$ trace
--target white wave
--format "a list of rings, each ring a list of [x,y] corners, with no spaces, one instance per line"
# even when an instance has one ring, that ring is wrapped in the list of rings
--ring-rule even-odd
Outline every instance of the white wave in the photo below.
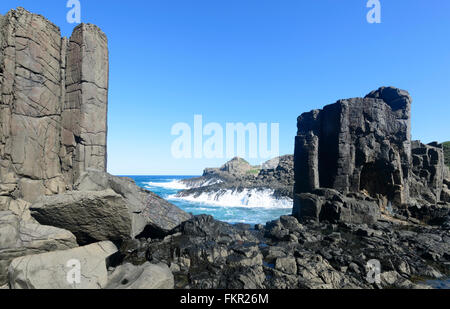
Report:
[[[222,183],[223,181],[219,179],[213,178],[212,178],[205,181],[204,179],[198,179],[194,180],[188,179],[183,180],[182,182],[187,188],[191,189],[195,188],[199,188],[208,186]]]
[[[190,195],[186,196],[175,195],[171,195],[167,198],[170,200],[182,200],[192,202],[201,203],[207,205],[227,207],[243,207],[266,208],[279,208],[288,209],[292,208],[293,200],[287,197],[279,198],[274,197],[274,191],[270,189],[261,190],[253,189],[245,189],[240,192],[229,190],[220,190],[216,192],[201,193],[199,196]]]
[[[180,190],[189,189],[189,187],[187,186],[179,180],[172,180],[174,181],[166,182],[150,182],[144,183],[149,187],[158,187],[168,189],[173,189]]]
[[[174,180],[167,182],[148,182],[144,183],[146,184],[148,188],[155,187],[163,188],[168,189],[183,190],[203,187],[220,183],[224,181],[217,179],[210,179],[206,181],[195,181],[189,182],[189,179],[185,179],[183,180]]]

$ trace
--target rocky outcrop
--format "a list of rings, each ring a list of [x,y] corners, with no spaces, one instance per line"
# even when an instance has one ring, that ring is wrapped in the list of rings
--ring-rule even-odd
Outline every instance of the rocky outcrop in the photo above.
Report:
[[[83,247],[34,255],[25,256],[14,259],[9,268],[9,280],[11,289],[98,289],[103,288],[107,285],[108,277],[106,259],[118,251],[113,243],[109,242],[101,242]],[[79,277],[75,272],[79,270],[80,272]]]
[[[109,65],[108,60],[108,43],[105,35],[96,25],[80,24],[74,29],[70,38],[61,38],[60,29],[43,17],[19,8],[0,17],[0,213],[2,218],[0,222],[0,286],[4,284],[6,271],[12,259],[27,256],[12,266],[14,277],[11,287],[50,287],[52,283],[46,283],[57,271],[62,271],[59,258],[60,254],[44,256],[50,260],[43,262],[35,254],[66,249],[99,241],[113,241],[119,244],[141,234],[156,237],[162,236],[191,216],[155,195],[136,186],[132,180],[107,175],[107,118]],[[89,258],[95,263],[104,263],[104,252],[101,246],[94,250],[90,246],[79,250],[94,255],[99,252],[99,259]],[[81,287],[105,286],[105,280],[98,278]],[[36,268],[21,269],[22,261]],[[48,266],[41,279],[39,268]],[[54,287],[63,287],[62,282],[56,281]],[[103,275],[103,269],[101,274],[92,272],[92,276]],[[31,217],[30,206],[33,214],[37,221]]]
[[[301,223],[294,217],[286,216],[255,229],[244,225],[232,225],[214,220],[211,216],[196,216],[173,230],[170,235],[163,239],[150,239],[134,240],[120,250],[124,262],[139,265],[163,263],[169,265],[174,275],[175,287],[188,289],[296,289],[379,288],[426,288],[420,281],[430,278],[442,278],[450,275],[449,262],[450,239],[446,230],[419,225],[409,222],[399,224],[390,220],[380,220],[373,224],[321,223],[309,221]],[[373,259],[379,260],[381,265],[381,282],[367,282],[367,263]]]
[[[187,197],[197,197],[201,195],[216,195],[219,199],[221,195],[234,194],[242,194],[246,192],[249,197],[256,194],[264,192],[270,194],[274,200],[281,199],[291,199],[294,181],[293,164],[293,155],[287,155],[272,159],[266,162],[261,166],[252,166],[247,162],[240,158],[235,158],[226,163],[220,168],[206,168],[202,177],[186,179],[180,182],[189,188],[178,193],[178,197],[182,198]]]
[[[23,220],[15,214],[9,211],[0,212],[0,285],[7,283],[7,270],[12,260],[18,257],[28,255],[43,253],[56,250],[63,250],[77,247],[78,246],[74,235],[68,231],[58,228],[50,226],[44,226],[39,224],[33,220]]]
[[[63,194],[43,197],[38,203],[33,204],[31,209],[33,217],[42,224],[55,226],[69,230],[76,236],[77,240],[80,244],[87,244],[95,242],[108,240],[115,241],[119,241],[132,238],[142,231],[143,227],[139,230],[133,231],[132,216],[127,206],[126,202],[122,197],[111,190],[105,190],[103,191],[74,191]]]
[[[0,19],[0,185],[1,205],[6,205],[13,199],[22,199],[28,202],[34,202],[42,195],[62,193],[72,187],[74,181],[81,172],[89,168],[106,171],[106,128],[108,84],[108,57],[107,38],[97,26],[82,24],[76,27],[70,39],[61,38],[60,29],[43,17],[19,8],[9,12]]]
[[[163,235],[185,221],[191,218],[192,216],[170,203],[155,194],[136,185],[134,181],[130,178],[113,176],[109,174],[94,170],[88,170],[80,176],[74,187],[77,191],[91,191],[112,189],[115,192],[123,197],[132,216],[132,220],[134,229],[134,234],[141,232],[145,227],[148,233],[154,233],[154,236]]]
[[[163,235],[183,222],[191,218],[190,215],[152,193],[137,186],[132,179],[113,176],[103,172],[90,170],[81,175],[75,186],[76,190],[63,194],[43,197],[30,208],[32,216],[40,223],[64,228],[74,233],[79,243],[86,244],[99,241],[108,240],[119,242],[133,238],[144,232],[150,233],[154,236]]]
[[[234,175],[236,176],[246,174],[250,172],[254,169],[259,169],[256,167],[252,167],[248,162],[241,158],[237,157],[236,157],[231,160],[225,163],[221,168],[217,169],[213,168],[209,168],[205,169],[204,174],[204,176],[209,175],[219,174],[220,175],[221,173],[229,175]]]
[[[364,217],[342,215],[339,220],[358,223],[376,221],[381,213],[404,212],[408,205],[424,202],[435,204],[440,202],[445,170],[442,147],[436,144],[424,145],[419,142],[411,142],[411,98],[406,91],[390,87],[383,87],[362,98],[347,99],[301,115],[298,119],[298,132],[295,142],[295,160],[294,214],[299,218],[310,217],[314,209],[316,220],[335,220],[336,214],[345,212],[341,205],[354,205],[352,212],[367,213]],[[324,189],[333,189],[343,196],[337,198],[334,193],[330,200],[321,198],[314,191]],[[325,204],[330,206],[322,208],[316,206]],[[378,211],[372,206],[378,204]],[[331,213],[326,209],[334,209]]]

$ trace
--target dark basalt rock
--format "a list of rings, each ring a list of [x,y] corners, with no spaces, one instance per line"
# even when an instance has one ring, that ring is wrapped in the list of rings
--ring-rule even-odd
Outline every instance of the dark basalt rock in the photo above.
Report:
[[[294,189],[294,215],[301,219],[326,220],[332,222],[340,221],[360,223],[372,223],[377,221],[382,213],[389,215],[396,213],[412,214],[406,210],[413,205],[428,206],[449,200],[450,194],[444,180],[449,177],[445,164],[442,146],[436,143],[424,145],[419,142],[411,142],[411,98],[406,91],[390,87],[383,87],[362,98],[347,99],[301,115],[298,119],[298,133],[296,137],[294,161],[295,184]]]
[[[330,189],[317,189],[310,193],[304,193],[295,195],[293,215],[305,219],[310,219],[323,221],[336,222],[374,223],[381,218],[380,206],[377,200],[363,195],[356,194],[345,196],[337,191]]]
[[[146,251],[146,259],[153,264],[163,263],[169,265],[174,275],[176,288],[286,289],[305,288],[425,288],[416,283],[418,279],[439,278],[450,275],[449,261],[450,243],[450,232],[442,229],[412,224],[400,225],[392,221],[381,221],[371,224],[351,224],[347,223],[331,224],[312,222],[299,223],[295,217],[285,215],[279,219],[268,223],[259,230],[243,228],[214,220],[211,216],[196,216],[173,230],[171,235],[162,240],[152,240],[129,244],[122,249],[126,261],[141,265],[145,260],[135,258]],[[372,259],[378,259],[381,263],[381,284],[371,284],[366,280],[367,270],[367,262]]]
[[[228,191],[239,193],[246,189],[253,189],[262,191],[268,189],[274,190],[273,196],[276,198],[293,198],[293,192],[294,179],[293,162],[294,158],[291,154],[272,159],[266,162],[261,166],[252,166],[247,162],[240,158],[235,158],[225,164],[220,168],[206,168],[202,177],[187,179],[182,181],[189,189],[183,190],[178,194],[180,197],[189,196],[197,197],[204,193],[224,193]]]

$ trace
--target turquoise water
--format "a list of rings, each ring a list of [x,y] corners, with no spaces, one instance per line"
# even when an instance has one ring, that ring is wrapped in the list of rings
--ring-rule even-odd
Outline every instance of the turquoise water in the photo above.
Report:
[[[182,200],[176,198],[173,196],[182,189],[182,185],[176,182],[182,179],[191,178],[196,176],[126,176],[135,180],[136,184],[155,193],[174,204],[185,211],[195,215],[204,214],[212,215],[215,219],[233,224],[237,223],[258,224],[263,224],[276,219],[283,215],[289,215],[293,212],[291,208],[265,207],[247,207],[227,206],[226,202],[221,205],[214,205],[206,202]]]

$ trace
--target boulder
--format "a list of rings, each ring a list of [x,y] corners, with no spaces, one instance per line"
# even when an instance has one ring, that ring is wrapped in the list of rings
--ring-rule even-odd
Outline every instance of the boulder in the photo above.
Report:
[[[165,264],[152,264],[147,262],[142,265],[137,266],[127,263],[119,266],[111,273],[108,279],[108,283],[106,289],[174,289],[174,277],[168,266]]]
[[[65,228],[76,234],[79,244],[87,244],[103,240],[120,241],[131,239],[143,233],[148,237],[161,237],[192,216],[154,194],[137,186],[132,179],[113,176],[103,172],[90,170],[81,174],[75,186],[77,190],[58,195],[42,197],[38,202],[32,205],[30,209],[33,217],[41,223]]]
[[[7,269],[13,259],[27,255],[74,248],[78,246],[74,235],[66,230],[50,226],[43,226],[32,220],[26,221],[21,219],[15,214],[9,211],[4,212],[0,212],[0,285],[7,283]]]
[[[124,198],[110,189],[101,191],[73,191],[57,195],[43,197],[30,208],[33,217],[42,224],[55,226],[69,230],[77,237],[77,241],[81,244],[87,244],[95,242],[108,240],[115,241],[119,241],[132,238],[144,230],[142,225],[136,229],[133,220],[133,216]]]
[[[381,210],[378,203],[374,200],[369,198],[365,199],[358,195],[346,196],[335,190],[329,189],[318,189],[311,193],[296,194],[293,212],[294,216],[303,220],[307,220],[311,219],[317,221],[339,222],[360,223],[374,223],[381,218]]]
[[[156,236],[165,234],[179,225],[183,222],[189,220],[192,216],[170,203],[155,194],[136,185],[134,181],[130,178],[113,176],[107,173],[93,170],[88,170],[82,174],[74,186],[76,190],[83,191],[91,191],[112,189],[115,192],[123,197],[131,213],[135,232],[142,232],[145,227],[148,232],[152,233]]]
[[[107,268],[106,259],[118,251],[116,247],[112,242],[107,241],[67,250],[25,256],[14,259],[9,267],[8,274],[9,280],[9,284],[12,289],[97,289],[104,288],[107,283]]]

